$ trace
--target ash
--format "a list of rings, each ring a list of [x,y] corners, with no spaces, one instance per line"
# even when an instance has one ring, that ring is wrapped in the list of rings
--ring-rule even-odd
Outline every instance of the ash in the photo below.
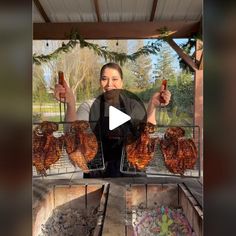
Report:
[[[97,208],[92,208],[85,210],[69,208],[65,210],[54,209],[51,215],[45,224],[42,224],[41,230],[42,232],[37,236],[76,236],[74,235],[92,236],[97,223],[97,221],[98,213]]]

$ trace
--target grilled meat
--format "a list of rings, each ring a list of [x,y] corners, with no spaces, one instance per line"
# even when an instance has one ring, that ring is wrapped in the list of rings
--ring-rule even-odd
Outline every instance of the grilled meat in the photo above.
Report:
[[[165,138],[166,139],[173,140],[173,141],[181,137],[184,137],[185,133],[185,130],[180,127],[169,127],[171,128],[167,128],[167,129],[164,136]]]
[[[141,135],[139,139],[135,140],[133,140],[130,136],[127,141],[126,148],[126,152],[128,161],[136,168],[139,170],[142,170],[146,168],[152,159],[154,155],[155,146],[156,146],[158,139],[156,138],[150,138],[149,134],[150,132],[154,132],[154,128],[155,126],[149,123],[145,124],[141,124],[140,127],[141,131]]]
[[[56,163],[60,158],[62,154],[63,138],[63,137],[56,138],[52,135],[48,135],[50,136],[47,136],[47,144],[49,145],[45,145],[44,152],[45,150],[45,154],[44,165],[46,170],[50,168],[51,165]]]
[[[37,173],[43,175],[45,174],[44,161],[44,156],[43,149],[46,143],[46,137],[41,133],[40,132],[39,127],[36,127],[34,131],[33,132],[33,145],[32,156],[33,154],[32,161],[34,166],[35,166]]]
[[[169,128],[167,129],[163,140],[161,140],[160,144],[162,153],[163,153],[165,165],[166,165],[170,172],[183,175],[186,169],[193,169],[197,159],[197,149],[193,140],[183,137],[184,133],[185,133],[183,129],[179,127],[172,127],[174,128]]]
[[[47,136],[58,130],[58,124],[53,122],[43,121],[42,124],[39,125],[39,128],[43,134]]]
[[[81,143],[80,148],[81,146],[81,151],[85,157],[87,161],[88,162],[92,161],[96,155],[97,154],[98,146],[97,140],[95,135],[91,133],[89,134],[80,133],[79,135],[80,137]]]
[[[69,153],[69,157],[72,163],[75,167],[78,166],[81,170],[82,168],[83,172],[88,172],[89,170],[88,165],[87,167],[87,162],[84,156],[80,150],[80,148],[77,148],[75,151],[70,154]]]
[[[33,156],[33,165],[35,166],[37,173],[41,175],[45,175],[46,173],[46,171],[44,165],[44,160],[42,155],[39,154],[41,153],[34,153]]]
[[[58,125],[56,124],[57,123],[44,121],[34,129],[33,134],[33,164],[36,168],[37,173],[41,174],[42,175],[46,175],[46,170],[51,167],[49,165],[53,164],[59,160],[61,154],[62,146],[62,137],[58,139],[53,136],[53,132],[57,130],[58,130]]]
[[[64,137],[66,151],[69,155],[70,154],[76,150],[78,146],[79,142],[79,139],[77,139],[75,133],[67,132]]]
[[[77,137],[76,133],[74,132],[70,132],[66,133],[64,138],[65,142],[66,152],[68,153],[70,161],[76,168],[77,166],[80,168],[85,172],[88,170],[87,162],[84,156],[81,152],[80,149],[80,145],[79,141],[80,141]]]
[[[72,128],[76,131],[77,137],[80,141],[80,150],[85,157],[88,163],[89,162],[92,160],[93,160],[97,153],[98,149],[98,145],[96,137],[92,132],[90,134],[88,128],[90,127],[89,123],[86,121],[75,121],[72,126]]]
[[[77,120],[73,122],[71,126],[71,130],[75,131],[79,132],[77,131],[81,131],[83,132],[89,129],[90,126],[88,121],[86,121],[80,120],[82,121]]]
[[[71,124],[70,132],[66,133],[65,138],[66,150],[73,165],[76,166],[80,167],[85,172],[89,170],[87,164],[89,162],[93,160],[97,153],[98,149],[98,145],[96,137],[93,133],[89,133],[89,123],[86,121],[76,121]]]
[[[193,169],[197,159],[197,150],[193,140],[192,139],[180,138],[178,141],[178,150],[176,154],[177,156],[182,162],[183,169]]]

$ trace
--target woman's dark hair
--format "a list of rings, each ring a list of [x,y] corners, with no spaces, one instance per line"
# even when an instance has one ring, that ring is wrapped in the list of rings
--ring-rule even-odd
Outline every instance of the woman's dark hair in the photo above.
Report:
[[[102,75],[105,69],[107,68],[111,68],[117,70],[119,73],[122,80],[123,78],[123,73],[121,68],[118,64],[111,62],[109,63],[108,63],[102,66],[101,70],[100,71],[100,80],[102,77]]]

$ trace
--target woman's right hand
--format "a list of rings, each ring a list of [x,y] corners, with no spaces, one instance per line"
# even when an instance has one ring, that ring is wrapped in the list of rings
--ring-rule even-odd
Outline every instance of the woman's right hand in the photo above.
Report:
[[[63,80],[63,85],[59,84],[57,84],[55,85],[54,94],[55,97],[58,101],[67,103],[69,105],[75,105],[75,97],[71,88],[70,88],[65,80]]]

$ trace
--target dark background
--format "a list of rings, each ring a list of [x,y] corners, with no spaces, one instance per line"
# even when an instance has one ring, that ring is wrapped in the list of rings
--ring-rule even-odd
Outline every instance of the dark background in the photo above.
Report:
[[[204,0],[204,7],[203,29],[204,35],[204,236],[235,235],[236,203],[236,108],[235,102],[236,98],[236,35],[235,25],[236,19],[236,1],[226,1]],[[32,78],[32,1],[10,1],[6,4],[1,1],[0,6],[0,110],[0,229],[0,235],[8,235],[26,236],[31,235],[32,189],[31,182],[31,134],[32,96],[31,92]]]
[[[32,101],[31,103],[32,67],[32,10],[31,1],[1,1],[0,6],[0,236],[10,236],[12,235],[25,236],[31,235],[31,207],[32,209],[31,178],[31,113]]]
[[[203,28],[204,34],[204,111],[204,209],[204,221],[205,235],[223,235],[235,235],[236,203],[236,126],[236,29],[235,25],[236,19],[236,1],[212,1],[206,0],[204,3],[204,24]]]

